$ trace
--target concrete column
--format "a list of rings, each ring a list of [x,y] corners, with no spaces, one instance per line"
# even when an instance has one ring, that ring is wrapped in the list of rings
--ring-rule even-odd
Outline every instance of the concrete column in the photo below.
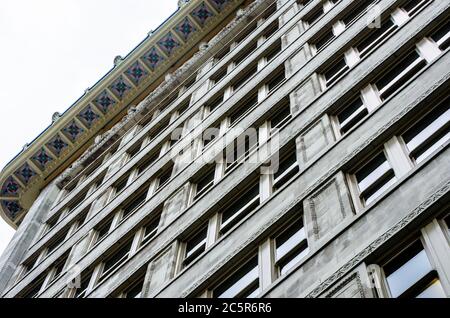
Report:
[[[28,250],[39,230],[45,217],[49,212],[51,207],[57,198],[60,189],[54,184],[51,184],[44,188],[24,218],[19,228],[14,235],[11,241],[3,253],[0,259],[0,293],[4,291],[17,268],[23,260],[24,255]]]

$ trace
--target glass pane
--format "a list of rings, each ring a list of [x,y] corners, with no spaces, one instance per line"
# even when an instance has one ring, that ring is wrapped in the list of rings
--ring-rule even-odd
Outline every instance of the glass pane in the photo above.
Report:
[[[337,115],[341,128],[342,133],[346,132],[353,127],[365,117],[368,113],[368,111],[360,97],[352,102]]]
[[[301,244],[306,238],[305,232],[304,230],[303,223],[298,220],[297,222],[276,238],[276,259],[279,260],[287,254],[297,246]]]
[[[198,255],[203,252],[206,248],[207,231],[207,227],[205,227],[198,233],[192,238],[186,242],[186,258],[196,255]]]
[[[368,54],[373,47],[377,46],[378,43],[384,39],[396,29],[397,27],[390,18],[382,23],[381,28],[375,28],[371,29],[369,35],[356,46],[356,47],[360,54],[361,58]]]
[[[287,272],[302,260],[309,252],[309,248],[307,246],[304,250],[303,248],[300,253],[296,254],[294,254],[292,258],[287,259],[285,263],[281,263],[279,267],[280,267],[280,275],[284,275]]]
[[[375,83],[380,92],[382,99],[386,99],[394,93],[409,80],[423,68],[425,67],[426,62],[415,50],[404,58],[385,75]]]
[[[425,290],[419,294],[416,298],[446,298],[446,296],[441,284],[439,280],[435,279],[429,286],[427,286]]]
[[[406,261],[400,263],[398,268],[389,275],[387,276],[387,280],[391,293],[392,297],[397,297],[404,293],[405,291],[419,281],[419,280],[432,271],[432,268],[425,251],[423,249]]]
[[[214,291],[214,297],[221,298],[246,297],[254,297],[259,291],[259,273],[258,262],[257,257],[255,257],[245,265],[218,287]]]
[[[362,192],[366,191],[369,187],[375,183],[387,173],[391,168],[383,152],[379,154],[373,160],[366,165],[359,171],[355,174],[358,184],[360,191]]]

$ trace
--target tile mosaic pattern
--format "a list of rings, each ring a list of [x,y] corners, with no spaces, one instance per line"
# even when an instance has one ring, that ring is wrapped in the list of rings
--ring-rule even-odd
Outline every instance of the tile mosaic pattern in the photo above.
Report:
[[[63,131],[68,138],[72,141],[75,141],[79,135],[81,135],[84,131],[84,129],[82,128],[73,120],[70,124],[63,129]]]
[[[185,41],[187,41],[197,30],[193,23],[192,23],[188,17],[186,17],[175,29],[178,35]]]
[[[171,56],[174,50],[176,50],[181,45],[171,32],[170,32],[164,37],[158,41],[158,45],[161,50],[168,56]]]
[[[115,80],[111,86],[109,87],[112,92],[121,100],[122,100],[125,95],[128,94],[132,87],[127,82],[124,78],[125,77],[121,76]]]
[[[125,73],[128,77],[133,83],[134,85],[138,86],[144,78],[146,78],[149,74],[149,73],[142,64],[138,61],[136,61]]]
[[[28,163],[25,163],[22,167],[15,172],[15,176],[19,178],[26,186],[32,178],[37,174],[29,165]]]
[[[92,108],[90,105],[84,109],[78,116],[81,121],[88,127],[91,127],[93,123],[95,123],[100,117]]]
[[[50,156],[44,148],[40,148],[42,149],[32,157],[32,160],[43,170],[45,169],[46,165],[50,162],[54,160],[53,157]]]
[[[68,147],[68,144],[63,140],[59,134],[58,133],[47,145],[47,146],[55,155],[59,157],[61,153],[64,149]]]
[[[107,113],[111,107],[113,107],[116,103],[115,99],[105,90],[92,102],[104,113]]]
[[[3,185],[1,189],[1,196],[12,197],[18,196],[19,194],[20,187],[13,177],[9,177]]]
[[[207,21],[212,17],[214,16],[214,14],[210,8],[204,3],[206,2],[203,2],[190,13],[201,26],[204,26]]]
[[[17,201],[10,201],[2,200],[2,204],[3,211],[5,211],[13,218],[11,219],[15,219],[18,214],[22,211],[22,207],[20,205]]]

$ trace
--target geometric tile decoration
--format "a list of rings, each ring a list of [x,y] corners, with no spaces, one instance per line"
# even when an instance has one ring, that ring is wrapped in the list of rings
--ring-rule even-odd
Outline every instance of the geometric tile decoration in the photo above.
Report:
[[[197,30],[187,16],[181,23],[177,25],[175,29],[177,32],[177,33],[183,40],[187,41],[192,34]]]
[[[70,124],[63,129],[63,131],[67,137],[73,141],[75,141],[80,134],[84,132],[84,129],[80,127],[76,124],[75,120],[73,120]]]
[[[158,46],[163,50],[166,55],[170,56],[174,50],[180,46],[180,44],[173,36],[171,32],[169,32],[165,37],[161,38],[158,42]]]
[[[2,204],[3,210],[4,210],[8,211],[10,216],[14,219],[15,219],[18,214],[22,211],[22,208],[17,201],[8,201],[2,200]]]
[[[125,73],[126,73],[128,77],[136,86],[140,84],[141,80],[148,76],[149,74],[141,64],[139,61],[136,61],[131,67],[127,69]]]
[[[160,54],[159,53],[155,47],[152,47],[149,52],[148,52],[142,57],[151,70],[154,71],[156,68],[165,58]]]
[[[203,26],[209,18],[213,17],[215,15],[214,14],[204,2],[203,2],[191,12],[191,14],[196,20],[199,24]]]
[[[229,0],[211,0],[213,6],[219,11],[221,11],[229,2]]]
[[[34,177],[37,173],[27,164],[29,163],[25,163],[20,169],[15,172],[15,174],[24,184],[28,184],[28,183],[32,177]]]
[[[94,103],[103,113],[107,113],[110,107],[117,103],[105,89],[94,101]]]
[[[68,144],[61,138],[59,134],[58,134],[48,143],[47,144],[48,148],[54,152],[58,157],[65,148],[68,147]]]
[[[54,159],[48,154],[44,148],[43,148],[31,158],[42,170],[44,170],[46,165]]]
[[[78,117],[84,124],[90,128],[94,122],[98,119],[99,119],[100,115],[93,111],[92,107],[90,105],[84,109],[78,116]]]
[[[1,189],[1,196],[12,197],[18,196],[19,194],[20,187],[18,183],[15,181],[13,177],[9,177],[2,186]]]
[[[109,86],[110,90],[120,99],[122,99],[128,92],[132,87],[125,81],[122,75],[117,79],[117,80],[113,82],[113,84]]]

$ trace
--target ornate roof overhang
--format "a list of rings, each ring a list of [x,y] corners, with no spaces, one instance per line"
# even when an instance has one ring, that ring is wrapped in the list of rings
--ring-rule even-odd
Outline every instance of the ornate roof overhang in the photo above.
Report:
[[[62,115],[55,113],[52,124],[8,164],[0,174],[0,216],[15,229],[21,221],[41,190],[43,188],[82,154],[97,135],[112,127],[114,123],[118,121],[117,117],[126,113],[126,109],[141,95],[169,71],[177,61],[181,60],[234,11],[245,0],[191,0],[181,6],[167,21],[151,34],[125,58],[116,57],[113,69],[91,88]]]

